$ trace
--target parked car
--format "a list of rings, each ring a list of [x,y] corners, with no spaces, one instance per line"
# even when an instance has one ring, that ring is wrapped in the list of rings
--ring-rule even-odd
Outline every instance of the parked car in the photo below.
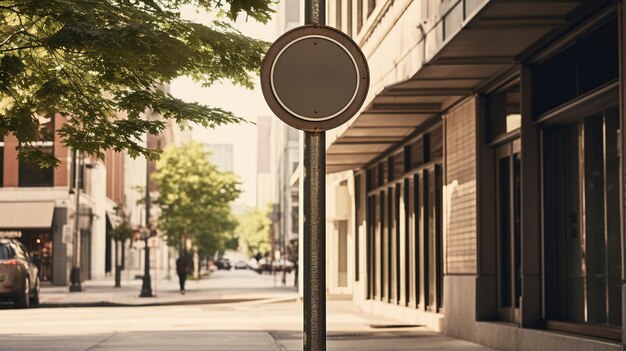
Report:
[[[38,275],[38,269],[22,243],[15,239],[0,239],[0,299],[13,301],[14,305],[21,308],[27,308],[31,305],[37,305],[39,301],[40,281]]]
[[[218,260],[217,263],[218,270],[230,270],[232,267],[229,259],[225,258]]]
[[[270,265],[265,258],[261,258],[260,261],[259,259],[255,268],[253,268],[255,272],[261,274],[265,272],[271,273],[271,269]]]
[[[244,271],[248,267],[246,262],[242,260],[235,262],[235,270],[244,269]]]

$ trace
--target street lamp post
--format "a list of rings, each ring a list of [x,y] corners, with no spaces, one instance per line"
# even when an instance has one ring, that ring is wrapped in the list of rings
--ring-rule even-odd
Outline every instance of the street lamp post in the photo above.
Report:
[[[145,204],[146,210],[145,221],[146,227],[142,234],[144,241],[145,247],[144,249],[145,255],[144,273],[141,291],[139,297],[153,297],[151,285],[150,266],[150,251],[148,243],[150,236],[150,206],[151,208],[149,183],[150,179],[150,164],[149,160],[146,160],[146,195]]]
[[[80,225],[79,221],[80,215],[80,179],[79,181],[80,173],[80,162],[78,150],[74,150],[74,165],[75,169],[74,178],[75,206],[73,242],[73,255],[72,266],[70,274],[70,281],[69,292],[80,292],[82,289],[80,278],[80,263],[79,256],[80,252],[79,248],[80,244]]]

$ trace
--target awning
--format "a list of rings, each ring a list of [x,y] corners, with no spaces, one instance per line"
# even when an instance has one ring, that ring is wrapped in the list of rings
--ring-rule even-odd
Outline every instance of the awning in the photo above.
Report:
[[[0,202],[0,228],[5,229],[36,229],[51,228],[55,204],[54,202]]]
[[[437,26],[445,27],[447,17],[463,16],[462,8],[466,1],[458,1],[433,30],[422,38],[416,38],[416,47],[424,46],[425,63],[410,79],[389,85],[377,95],[357,118],[332,142],[327,151],[327,173],[360,169],[379,155],[411,135],[418,128],[438,117],[441,113],[461,100],[475,93],[488,82],[506,72],[519,63],[533,46],[557,35],[586,13],[580,9],[594,2],[572,1],[547,1],[494,0],[488,1],[465,19],[457,30],[440,31]],[[430,42],[436,42],[441,32],[445,33],[438,49],[427,53],[431,32],[433,37]]]

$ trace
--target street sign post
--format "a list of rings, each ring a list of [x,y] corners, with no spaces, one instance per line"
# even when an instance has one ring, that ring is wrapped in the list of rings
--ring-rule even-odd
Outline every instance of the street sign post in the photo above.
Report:
[[[305,351],[326,351],[325,215],[325,131],[339,126],[346,122],[358,112],[365,100],[369,87],[369,72],[366,59],[357,44],[347,35],[333,28],[324,26],[325,0],[305,0],[305,25],[289,31],[276,40],[266,54],[261,71],[261,83],[265,99],[275,115],[290,126],[304,131],[303,193],[304,230],[303,285],[303,314],[303,345]]]

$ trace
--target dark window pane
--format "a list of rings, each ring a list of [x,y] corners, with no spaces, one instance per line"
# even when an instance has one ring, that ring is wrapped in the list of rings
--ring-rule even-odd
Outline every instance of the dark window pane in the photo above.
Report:
[[[53,186],[53,167],[43,168],[38,165],[38,164],[20,159],[19,162],[19,187],[49,187]],[[49,153],[53,152],[53,147],[42,148],[42,150]]]
[[[389,173],[387,165],[387,162],[383,161],[381,161],[378,166],[379,168],[379,186],[381,186],[385,184],[389,181]]]
[[[509,182],[510,158],[506,157],[500,159],[498,164],[499,166],[498,180],[499,184],[499,202],[498,206],[499,212],[499,233],[500,261],[499,265],[500,269],[500,307],[511,307],[511,280],[510,231],[510,190]]]
[[[428,208],[428,215],[427,219],[428,223],[428,230],[427,232],[428,238],[428,305],[433,312],[436,305],[436,268],[437,264],[436,247],[435,205],[435,188],[434,175],[431,169],[428,173],[428,183],[426,191],[428,191],[428,200],[427,204]]]
[[[577,96],[576,65],[576,56],[577,50],[576,46],[572,45],[554,57],[538,65],[533,69],[532,78],[532,89],[533,115],[536,117],[549,110],[560,105]]]
[[[514,185],[513,193],[514,219],[513,228],[514,243],[513,251],[515,268],[514,266],[515,288],[515,307],[519,309],[519,305],[521,294],[521,214],[521,164],[520,153],[513,154],[513,187]]]
[[[410,164],[410,168],[413,169],[423,164],[424,162],[424,157],[423,138],[419,138],[419,139],[414,142],[414,143],[410,145],[410,153],[411,159]]]
[[[404,154],[402,153],[397,153],[393,158],[393,165],[394,171],[393,169],[394,178],[396,179],[400,177],[404,174]]]
[[[443,140],[442,129],[436,129],[429,133],[429,153],[430,151],[429,161],[438,161],[442,159],[443,155]]]
[[[0,245],[0,260],[9,259],[14,257],[14,255],[13,251],[10,246],[11,245],[5,244],[7,245],[3,244],[4,245]]]
[[[618,33],[617,18],[615,17],[610,20],[588,34],[579,39],[579,95],[586,93],[606,83],[618,78],[619,70],[618,39]]]
[[[375,167],[368,169],[366,174],[367,180],[367,190],[369,191],[374,189],[379,186],[378,185],[378,173],[377,169]]]

